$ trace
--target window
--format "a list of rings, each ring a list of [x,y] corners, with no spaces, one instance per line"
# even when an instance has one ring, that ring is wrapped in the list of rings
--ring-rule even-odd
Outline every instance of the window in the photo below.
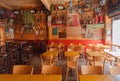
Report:
[[[120,45],[120,15],[118,16],[117,16],[113,18],[112,31],[112,43],[115,44]]]

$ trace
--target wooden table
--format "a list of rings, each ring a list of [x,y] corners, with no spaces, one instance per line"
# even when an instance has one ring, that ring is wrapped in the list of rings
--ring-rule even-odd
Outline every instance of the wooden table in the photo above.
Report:
[[[26,80],[28,81],[62,81],[62,75],[32,75],[31,77]]]
[[[58,56],[59,52],[60,51],[47,51],[42,54],[43,55],[47,55]]]
[[[120,75],[111,75],[112,78],[116,81],[120,81]]]
[[[104,56],[104,54],[97,51],[87,51],[87,54],[90,56]]]
[[[3,74],[1,75],[0,76],[0,81],[62,81],[62,75],[28,75],[26,74],[22,75],[8,74]]]
[[[65,54],[65,56],[79,56],[79,52],[75,51],[66,51]]]
[[[0,77],[0,81],[27,81],[27,77],[28,78],[32,75],[19,75],[7,74],[1,74]]]
[[[116,81],[109,75],[79,75],[79,81]]]
[[[111,51],[108,49],[104,49],[104,52],[115,58],[117,62],[117,59],[120,59],[120,51]]]

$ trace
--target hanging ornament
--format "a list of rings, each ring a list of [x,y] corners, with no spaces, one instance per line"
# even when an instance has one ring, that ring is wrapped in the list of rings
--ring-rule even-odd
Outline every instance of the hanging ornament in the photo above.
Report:
[[[69,12],[72,13],[73,11],[73,0],[71,0],[68,2],[69,6]]]
[[[106,0],[101,0],[100,3],[101,6],[104,6],[106,2]]]

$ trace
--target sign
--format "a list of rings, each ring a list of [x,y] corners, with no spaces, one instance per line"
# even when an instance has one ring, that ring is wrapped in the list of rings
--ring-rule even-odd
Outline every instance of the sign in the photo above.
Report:
[[[67,35],[71,36],[69,35],[76,36],[80,36],[81,34],[81,27],[68,27],[67,34]]]

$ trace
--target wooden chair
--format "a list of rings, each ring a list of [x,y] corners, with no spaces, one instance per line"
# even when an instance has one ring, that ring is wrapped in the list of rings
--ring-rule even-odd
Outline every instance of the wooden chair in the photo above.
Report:
[[[67,47],[67,51],[75,51],[76,46],[74,45],[76,44],[70,43]]]
[[[78,47],[77,51],[79,51],[79,52],[83,59],[84,59],[85,55],[84,56],[85,52],[85,45],[79,44]]]
[[[120,66],[114,66],[110,67],[110,74],[113,75],[120,74]]]
[[[41,70],[41,74],[46,75],[62,75],[62,68],[59,66],[46,65],[43,65]]]
[[[84,75],[102,75],[102,66],[95,66],[85,65],[81,65],[81,74]]]
[[[57,46],[59,53],[59,58],[64,58],[65,57],[64,54],[65,48],[65,44],[61,43],[60,42]]]
[[[52,56],[50,55],[40,55],[41,63],[43,65],[52,65]]]
[[[89,65],[92,60],[93,62],[93,57],[88,55],[87,53],[86,56],[86,63],[87,65],[89,61]],[[86,53],[91,51],[91,49],[86,49]]]
[[[57,44],[53,42],[50,44],[46,45],[46,50],[53,51],[57,51],[58,50],[57,45]]]
[[[13,74],[33,74],[33,69],[35,68],[31,65],[14,65],[13,68]]]
[[[65,44],[61,43],[60,43],[57,45],[58,51],[63,52],[65,49]]]
[[[68,77],[69,69],[74,69],[75,70],[77,79],[78,79],[78,62],[79,56],[67,56],[67,67],[66,76],[66,80],[64,81],[67,81]]]
[[[93,61],[90,61],[90,64],[94,66],[102,66],[103,70],[103,74],[104,73],[104,69],[106,60],[106,57],[104,56],[93,56]]]

